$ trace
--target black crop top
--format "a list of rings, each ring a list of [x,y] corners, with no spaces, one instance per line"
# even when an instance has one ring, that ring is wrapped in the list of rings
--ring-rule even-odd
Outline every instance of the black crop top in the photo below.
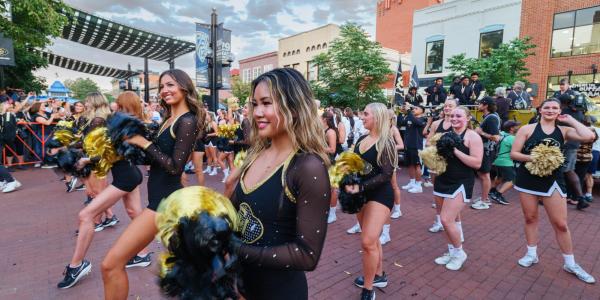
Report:
[[[327,169],[322,161],[316,154],[297,153],[292,155],[266,179],[250,190],[243,185],[244,171],[232,197],[232,202],[238,210],[241,226],[241,238],[244,243],[240,249],[239,257],[245,266],[283,270],[295,270],[310,271],[316,268],[324,243],[327,227],[327,217],[330,195],[330,187]]]
[[[376,148],[376,144],[373,145],[363,153],[360,150],[360,143],[369,135],[365,135],[360,137],[355,146],[355,153],[359,154],[365,161],[371,165],[372,171],[362,177],[363,181],[362,184],[365,191],[370,191],[376,189],[382,185],[389,184],[394,171],[394,168],[392,158],[384,151],[381,158],[382,164],[381,166],[377,161],[378,152]]]

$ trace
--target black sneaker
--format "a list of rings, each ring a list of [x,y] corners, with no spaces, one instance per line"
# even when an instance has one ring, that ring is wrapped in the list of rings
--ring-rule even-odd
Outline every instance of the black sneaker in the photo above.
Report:
[[[497,192],[492,195],[490,195],[490,198],[495,202],[503,205],[507,205],[510,204],[501,193]]]
[[[93,199],[94,198],[90,196],[86,196],[86,199],[83,204],[85,205],[83,206],[87,206]]]
[[[385,272],[384,271],[382,276],[376,274],[373,282],[373,286],[381,288],[386,287],[388,283],[387,276]],[[361,288],[365,287],[364,286],[364,276],[358,276],[354,281],[355,285]]]
[[[375,291],[373,290],[368,290],[364,288],[363,287],[361,294],[361,300],[375,300],[376,298]]]
[[[145,257],[141,257],[137,255],[128,261],[126,265],[126,268],[137,267],[146,267],[150,265],[152,261],[151,258],[151,253],[148,253]]]
[[[68,182],[66,183],[67,187],[67,193],[74,191],[77,183],[77,178],[75,177],[73,177],[70,182]]]
[[[71,268],[68,264],[63,274],[65,276],[63,280],[57,284],[57,287],[61,289],[65,289],[69,288],[73,286],[86,275],[90,273],[91,269],[91,264],[88,260],[83,260],[80,266],[75,268]]]
[[[103,223],[102,221],[102,226],[105,228],[115,226],[119,221],[115,214],[109,219],[105,219]]]
[[[95,224],[94,230],[95,232],[99,232],[103,230],[104,230],[104,228],[103,223],[98,223],[100,224]],[[78,235],[78,232],[77,233]]]
[[[77,191],[82,191],[86,190],[86,188],[85,184],[82,184],[74,189]]]
[[[584,198],[585,201],[589,203],[592,202],[593,202],[593,197],[590,195],[585,195]]]
[[[590,206],[590,204],[586,201],[585,201],[583,196],[579,197],[577,197],[577,203],[576,207],[578,210],[582,210]]]

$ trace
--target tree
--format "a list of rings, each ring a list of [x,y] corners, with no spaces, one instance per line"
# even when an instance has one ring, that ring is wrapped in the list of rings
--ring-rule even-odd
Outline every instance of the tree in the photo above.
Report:
[[[232,76],[231,80],[232,94],[239,99],[239,104],[240,106],[244,106],[247,101],[248,97],[250,96],[251,88],[251,87],[250,83],[244,83],[240,78],[240,76]]]
[[[65,80],[64,85],[70,89],[73,94],[73,97],[77,99],[83,100],[89,93],[93,92],[97,92],[101,91],[96,82],[88,78],[78,78],[74,80]]]
[[[116,100],[114,96],[112,94],[108,93],[103,93],[103,94],[108,101],[109,102],[114,102]]]
[[[42,50],[53,42],[51,38],[59,36],[63,27],[68,21],[64,13],[69,13],[70,9],[59,0],[29,0],[25,1],[0,1],[0,15],[11,14],[12,21],[6,18],[0,17],[0,31],[8,38],[13,40],[16,67],[5,67],[6,86],[25,89],[27,91],[35,91],[39,92],[46,87],[45,79],[33,75],[33,71],[47,66],[48,62],[42,57],[40,52],[32,50]]]
[[[340,37],[334,40],[329,46],[328,52],[318,55],[313,61],[318,69],[318,80],[310,82],[317,99],[321,100],[322,104],[343,107],[361,108],[371,102],[386,102],[385,97],[380,86],[387,81],[387,75],[392,73],[382,54],[381,47],[378,43],[369,40],[365,31],[359,25],[348,23],[341,26]]]
[[[450,82],[453,77],[465,74],[469,75],[473,72],[478,72],[481,81],[484,85],[489,94],[498,87],[512,86],[515,81],[520,81],[527,82],[525,78],[531,74],[526,67],[525,59],[529,56],[535,54],[531,50],[537,46],[530,43],[530,37],[522,39],[517,38],[507,43],[503,43],[496,49],[492,49],[491,54],[485,58],[466,58],[464,53],[453,56],[448,59],[448,67],[452,72],[449,76]]]

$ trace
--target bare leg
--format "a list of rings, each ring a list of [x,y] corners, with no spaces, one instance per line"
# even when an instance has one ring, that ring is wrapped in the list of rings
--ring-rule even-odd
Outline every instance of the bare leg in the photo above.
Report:
[[[143,212],[142,208],[140,190],[139,185],[131,192],[127,194],[123,197],[123,203],[125,207],[127,213],[132,220],[137,217]],[[149,252],[147,247],[140,251],[139,255],[143,256]]]
[[[539,238],[538,233],[539,216],[538,207],[538,196],[528,194],[520,192],[520,200],[525,220],[525,230],[527,245],[532,246],[537,246]]]
[[[556,191],[551,195],[553,196],[543,198],[544,207],[547,213],[550,222],[554,230],[556,238],[562,253],[565,254],[573,254],[573,248],[571,234],[567,222],[567,207],[565,199]]]
[[[203,171],[203,160],[204,152],[193,152],[192,155],[192,161],[195,167],[197,180],[198,181],[198,185],[203,186],[205,185],[205,179]]]
[[[488,195],[490,191],[491,187],[491,184],[490,173],[484,173],[478,172],[477,174],[481,181],[482,185],[482,200],[488,199]]]
[[[456,248],[460,248],[462,245],[460,232],[456,225],[456,220],[460,212],[465,205],[462,193],[458,193],[455,199],[447,198],[445,199],[442,207],[441,216],[441,221],[445,231],[448,241]]]
[[[361,245],[363,252],[363,260],[364,288],[372,291],[373,285],[373,281],[376,273],[382,264],[382,251],[379,239],[384,223],[389,219],[390,211],[386,206],[374,201],[368,201],[363,207],[361,211],[362,215],[359,219],[362,231],[361,234]]]

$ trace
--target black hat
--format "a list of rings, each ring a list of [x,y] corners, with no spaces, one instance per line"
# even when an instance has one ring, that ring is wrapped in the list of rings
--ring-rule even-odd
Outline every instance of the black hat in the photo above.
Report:
[[[494,99],[492,97],[486,96],[487,97],[483,97],[479,102],[480,104],[487,105],[491,105],[489,104],[495,105],[496,103]]]

